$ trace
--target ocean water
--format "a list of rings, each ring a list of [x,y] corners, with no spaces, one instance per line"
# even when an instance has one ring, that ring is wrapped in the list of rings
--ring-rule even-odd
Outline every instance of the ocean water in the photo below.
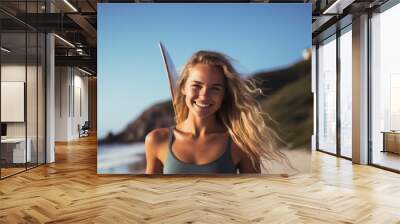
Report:
[[[145,174],[145,152],[144,143],[137,143],[133,144],[99,145],[97,153],[97,173],[102,174]],[[309,149],[298,149],[294,150],[284,149],[280,149],[289,159],[293,167],[295,167],[299,173],[307,173],[311,171],[311,153]],[[274,174],[291,173],[291,171],[278,162],[269,162],[267,169],[262,171],[263,174]]]
[[[99,145],[97,151],[97,174],[143,174],[145,171],[145,158],[144,154],[145,152],[144,143],[135,143],[133,144],[123,144],[103,145]]]

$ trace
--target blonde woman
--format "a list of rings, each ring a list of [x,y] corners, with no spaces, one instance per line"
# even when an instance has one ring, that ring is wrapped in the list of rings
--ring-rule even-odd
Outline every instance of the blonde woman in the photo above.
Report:
[[[277,135],[265,124],[260,106],[254,97],[261,92],[250,83],[242,80],[232,65],[229,58],[221,53],[209,51],[199,51],[193,55],[183,68],[176,87],[175,97],[173,102],[176,114],[176,127],[155,129],[147,135],[145,140],[146,156],[146,174],[153,174],[161,173],[168,174],[177,174],[260,173],[262,159],[283,161],[288,159],[276,147]]]

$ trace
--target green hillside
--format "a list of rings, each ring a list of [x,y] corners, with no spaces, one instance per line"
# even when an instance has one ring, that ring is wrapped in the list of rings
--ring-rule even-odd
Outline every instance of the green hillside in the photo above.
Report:
[[[310,144],[313,127],[313,96],[311,92],[311,83],[310,76],[306,76],[293,82],[288,84],[270,96],[264,99],[260,102],[264,111],[268,112],[271,118],[277,122],[272,124],[266,117],[266,122],[276,130],[280,136],[286,143],[291,148],[303,146],[309,146]]]

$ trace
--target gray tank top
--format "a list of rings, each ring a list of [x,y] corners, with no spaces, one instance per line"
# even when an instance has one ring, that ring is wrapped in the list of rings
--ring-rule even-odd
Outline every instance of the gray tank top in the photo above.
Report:
[[[165,163],[163,167],[163,173],[166,174],[216,174],[220,173],[231,174],[236,174],[237,172],[236,168],[231,158],[231,139],[229,138],[227,146],[223,154],[217,159],[211,162],[206,164],[198,165],[181,161],[175,156],[172,150],[172,145],[174,140],[174,136],[173,131],[174,127],[169,127],[169,135],[168,152],[167,157]]]

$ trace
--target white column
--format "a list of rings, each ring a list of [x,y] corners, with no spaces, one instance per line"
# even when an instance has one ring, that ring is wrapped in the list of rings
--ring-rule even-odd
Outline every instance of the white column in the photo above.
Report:
[[[46,35],[46,163],[50,163],[55,162],[55,146],[54,142],[55,130],[55,47],[54,34],[50,33]],[[47,12],[54,12],[54,7],[51,1],[46,1]]]
[[[353,19],[352,28],[353,33],[352,36],[352,52],[353,50],[352,59],[352,71],[353,75],[352,80],[352,93],[353,97],[352,102],[352,162],[359,164],[368,164],[368,72],[368,30],[368,16],[365,14]]]
[[[46,61],[47,59],[46,84],[47,87],[46,92],[46,101],[47,105],[46,112],[47,117],[46,118],[46,146],[47,144],[46,153],[46,163],[50,163],[55,161],[55,148],[54,144],[55,126],[55,69],[54,71],[55,65],[55,57],[54,50],[55,46],[54,41],[54,34],[47,34],[46,39]]]

